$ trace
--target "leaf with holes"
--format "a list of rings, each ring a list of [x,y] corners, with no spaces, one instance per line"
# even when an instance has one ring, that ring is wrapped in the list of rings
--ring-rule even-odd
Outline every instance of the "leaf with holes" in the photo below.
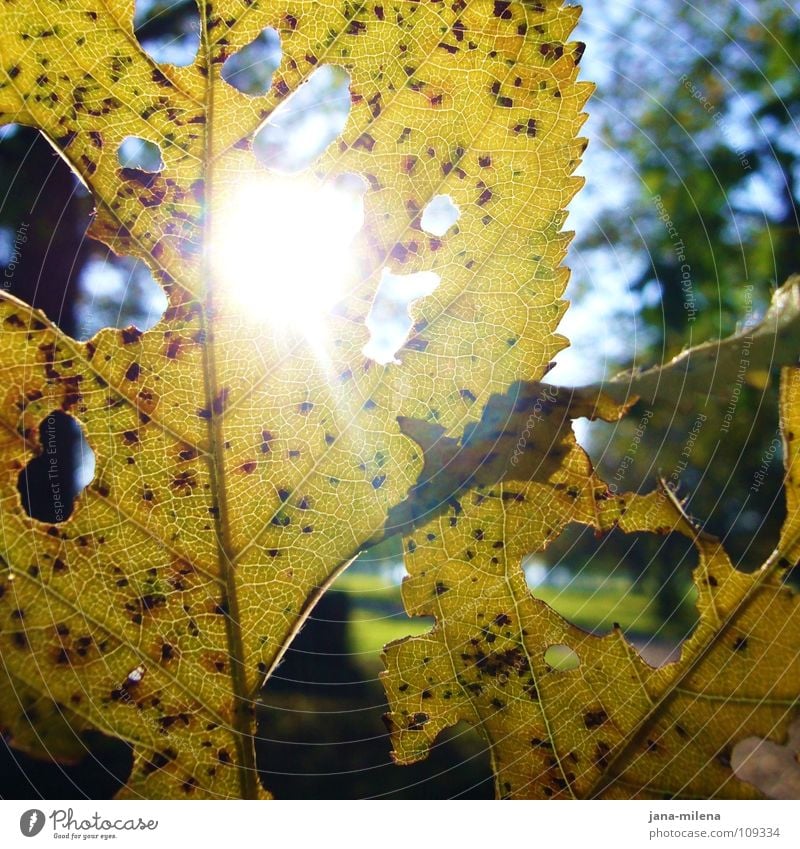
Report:
[[[465,432],[491,398],[521,380],[538,380],[564,341],[553,332],[564,310],[565,206],[581,183],[572,176],[584,144],[577,136],[590,85],[575,82],[582,46],[567,41],[579,13],[556,2],[370,3],[218,0],[200,5],[198,55],[187,66],[161,65],[136,41],[133,0],[8,0],[0,11],[0,121],[37,126],[89,187],[97,207],[90,235],[148,265],[170,300],[162,320],[148,332],[105,330],[81,344],[11,296],[0,295],[2,545],[0,549],[0,642],[7,684],[19,697],[0,700],[3,726],[20,747],[34,747],[14,711],[36,700],[77,729],[92,727],[131,743],[135,765],[122,795],[248,797],[261,796],[251,738],[255,698],[319,594],[366,543],[387,534],[387,516],[407,499],[424,468],[414,436],[421,422],[455,435]],[[50,449],[39,428],[55,410],[76,419],[96,456],[96,474],[68,517],[51,525],[26,515],[17,482],[27,463]],[[331,92],[330,125],[342,132],[305,174],[273,166],[276,130],[291,124],[285,113],[320,78]],[[276,52],[281,61],[253,76],[260,49]],[[53,455],[52,497],[58,501],[58,457]]]
[[[391,644],[386,648],[384,681],[391,708],[388,718],[399,762],[420,760],[441,730],[463,719],[479,728],[490,748],[499,796],[521,798],[574,797],[584,798],[753,797],[759,792],[735,774],[731,764],[745,760],[738,746],[752,746],[753,737],[783,743],[800,700],[800,597],[782,580],[798,557],[800,458],[796,435],[800,429],[800,368],[783,371],[781,409],[786,471],[787,516],[777,549],[761,568],[747,574],[734,568],[719,542],[696,529],[667,488],[647,495],[613,495],[600,480],[581,488],[569,485],[568,462],[547,482],[487,485],[462,498],[457,508],[407,538],[405,602],[409,615],[435,615],[437,623],[431,633]],[[604,532],[616,526],[623,531],[678,532],[694,540],[700,559],[694,575],[700,623],[684,645],[678,662],[655,669],[646,664],[618,628],[603,638],[576,629],[528,591],[521,563],[522,557],[545,546],[570,521],[579,521]]]

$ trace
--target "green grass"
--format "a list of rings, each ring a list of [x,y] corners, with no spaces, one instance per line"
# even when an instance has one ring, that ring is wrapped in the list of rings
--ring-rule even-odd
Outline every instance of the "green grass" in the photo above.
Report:
[[[371,674],[381,669],[380,654],[382,649],[388,642],[408,636],[414,636],[427,632],[432,626],[433,620],[419,617],[411,618],[401,615],[382,615],[374,610],[368,610],[356,607],[353,611],[348,627],[349,650],[356,655],[353,659],[360,667]]]
[[[351,601],[355,604],[362,598],[370,602],[381,602],[402,608],[399,586],[391,582],[385,574],[362,572],[353,570],[345,572],[336,582],[334,590],[351,595]]]
[[[353,608],[348,628],[350,651],[356,654],[355,661],[371,675],[381,668],[379,657],[382,647],[390,641],[424,633],[432,626],[432,619],[406,617],[401,612],[400,588],[389,583],[385,576],[361,573],[352,573],[338,581],[336,589],[350,594]],[[567,620],[586,630],[601,633],[610,631],[614,623],[618,623],[622,629],[640,634],[653,634],[660,624],[652,600],[642,593],[633,591],[630,587],[619,586],[613,588],[605,587],[595,590],[590,589],[538,587],[534,595],[548,604]]]
[[[633,592],[630,588],[617,591],[611,591],[607,589],[589,590],[577,590],[569,588],[538,587],[533,594],[548,604],[567,620],[584,629],[596,632],[609,632],[616,622],[622,629],[648,634],[656,632],[660,623],[652,599],[642,593]]]

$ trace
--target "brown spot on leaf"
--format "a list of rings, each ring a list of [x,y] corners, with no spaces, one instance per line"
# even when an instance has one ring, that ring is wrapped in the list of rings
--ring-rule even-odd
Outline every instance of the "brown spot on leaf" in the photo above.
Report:
[[[608,716],[605,710],[601,709],[590,711],[584,714],[584,724],[587,729],[597,728],[607,721]]]

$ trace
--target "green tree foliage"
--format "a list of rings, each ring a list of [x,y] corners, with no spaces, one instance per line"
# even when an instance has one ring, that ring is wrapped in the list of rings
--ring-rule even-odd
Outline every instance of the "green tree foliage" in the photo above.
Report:
[[[595,102],[596,160],[588,182],[595,225],[579,230],[574,250],[592,268],[592,258],[613,252],[612,273],[628,278],[637,303],[636,364],[644,365],[677,355],[683,348],[754,325],[766,310],[773,290],[798,269],[800,250],[797,117],[800,109],[800,84],[792,48],[800,34],[800,20],[789,6],[762,0],[725,4],[713,11],[690,4],[650,0],[636,4],[635,15],[588,9],[587,37],[597,36],[588,48],[602,80]],[[654,472],[677,484],[691,511],[711,532],[723,535],[738,567],[752,570],[768,556],[782,520],[780,450],[777,429],[777,382],[775,368],[751,363],[749,341],[744,337],[730,382],[709,387],[696,382],[673,394],[651,391],[622,424],[594,429],[593,452],[606,479],[634,489],[651,487]],[[681,562],[679,548],[664,559],[652,543],[638,542],[631,569],[657,597],[662,620],[672,618],[674,632],[683,633],[692,622],[688,569],[664,564]],[[602,570],[625,559],[630,541],[612,538],[592,561],[593,540],[574,531],[567,564],[576,569],[596,561]],[[576,297],[587,291],[588,281],[580,276],[573,282]],[[685,393],[694,395],[690,411],[679,406]]]

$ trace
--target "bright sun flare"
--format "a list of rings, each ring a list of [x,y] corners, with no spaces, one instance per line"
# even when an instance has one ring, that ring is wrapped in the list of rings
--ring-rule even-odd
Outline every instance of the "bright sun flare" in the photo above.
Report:
[[[227,294],[255,321],[267,321],[279,328],[294,327],[306,332],[313,332],[323,316],[345,293],[346,284],[354,270],[351,243],[363,225],[363,185],[336,185],[303,178],[271,176],[253,179],[236,187],[215,215],[213,249],[215,271]]]

